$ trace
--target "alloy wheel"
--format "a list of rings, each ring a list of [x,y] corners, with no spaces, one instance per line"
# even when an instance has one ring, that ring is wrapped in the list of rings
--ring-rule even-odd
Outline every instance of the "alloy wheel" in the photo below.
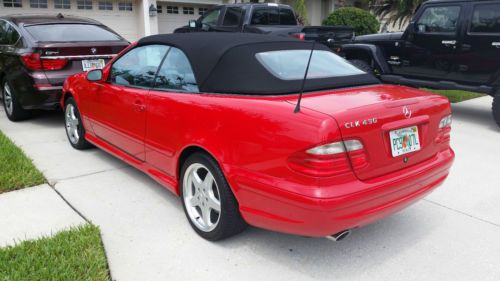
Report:
[[[199,163],[194,163],[186,169],[183,180],[183,198],[188,215],[193,224],[200,230],[204,232],[209,232],[215,229],[219,223],[221,214],[220,192],[214,177],[207,167]]]
[[[76,113],[76,109],[74,105],[69,103],[66,107],[65,114],[65,121],[66,129],[69,139],[70,140],[72,144],[77,144],[80,138],[79,129],[79,123],[80,123]]]
[[[6,111],[9,116],[12,115],[13,111],[13,105],[12,94],[9,86],[6,82],[5,84],[3,93],[4,95],[3,97]]]

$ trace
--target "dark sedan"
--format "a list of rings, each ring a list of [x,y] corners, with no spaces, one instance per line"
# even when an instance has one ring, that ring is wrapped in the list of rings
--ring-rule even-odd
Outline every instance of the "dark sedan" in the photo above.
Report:
[[[76,73],[103,67],[107,61],[129,45],[129,42],[112,30],[97,21],[85,18],[64,16],[60,14],[56,16],[25,16],[21,15],[0,17],[0,84],[5,112],[10,120],[16,121],[28,118],[32,109],[53,109],[57,108],[63,84],[67,77]]]

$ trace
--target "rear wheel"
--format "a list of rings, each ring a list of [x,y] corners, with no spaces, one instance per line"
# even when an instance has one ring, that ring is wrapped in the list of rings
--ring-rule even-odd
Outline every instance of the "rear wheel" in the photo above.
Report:
[[[89,148],[93,146],[85,139],[85,131],[78,108],[77,107],[76,103],[72,97],[71,97],[66,100],[66,104],[64,112],[65,120],[66,133],[69,141],[72,146],[76,149],[81,150]]]
[[[192,227],[199,235],[208,240],[214,241],[223,239],[234,235],[244,230],[247,226],[240,214],[238,204],[221,170],[215,160],[211,157],[204,153],[195,153],[186,160],[181,171],[181,197],[185,213]]]
[[[4,80],[1,85],[2,93],[3,104],[5,112],[9,120],[14,121],[19,121],[24,120],[30,117],[30,111],[23,109],[19,102],[18,96],[14,90],[11,86],[8,81]]]
[[[355,66],[359,69],[367,73],[374,74],[374,71],[370,65],[366,61],[362,60],[349,60],[350,63]]]
[[[499,127],[500,125],[500,90],[498,90],[496,94],[493,98],[492,110],[494,119],[498,125]]]

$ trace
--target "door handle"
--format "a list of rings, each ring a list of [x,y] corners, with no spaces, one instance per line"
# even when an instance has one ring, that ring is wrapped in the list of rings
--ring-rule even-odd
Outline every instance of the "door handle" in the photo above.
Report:
[[[457,41],[455,40],[444,40],[443,39],[442,44],[448,47],[451,46],[455,46]]]
[[[135,110],[139,112],[143,112],[145,109],[145,105],[141,103],[143,102],[139,101],[135,101],[134,106]]]
[[[492,46],[498,48],[500,48],[500,42],[492,42]]]

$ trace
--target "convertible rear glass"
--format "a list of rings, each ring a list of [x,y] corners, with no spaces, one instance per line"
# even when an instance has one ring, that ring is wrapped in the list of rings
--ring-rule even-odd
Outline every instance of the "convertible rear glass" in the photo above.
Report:
[[[303,79],[311,51],[309,50],[281,50],[279,51],[262,52],[256,54],[257,60],[272,74],[278,78],[284,80],[296,80]],[[313,79],[337,77],[356,75],[364,74],[365,73],[349,63],[342,58],[328,51],[317,50],[313,52],[310,64],[307,79]]]
[[[98,25],[84,24],[43,24],[41,25],[36,25],[26,26],[26,30],[38,41],[45,42],[71,42],[94,41],[114,41],[123,40],[120,36]]]

